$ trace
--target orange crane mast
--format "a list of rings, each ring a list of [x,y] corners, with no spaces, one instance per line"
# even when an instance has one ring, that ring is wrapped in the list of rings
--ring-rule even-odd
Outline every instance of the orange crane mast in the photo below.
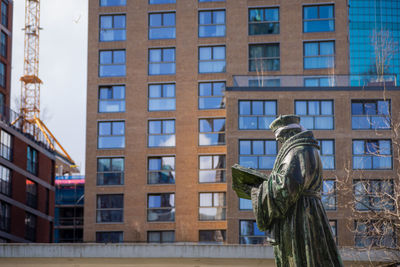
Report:
[[[70,156],[46,126],[40,119],[40,85],[43,83],[39,77],[39,33],[41,29],[40,26],[40,0],[26,0],[25,5],[25,27],[22,29],[25,31],[24,50],[24,70],[23,75],[20,79],[21,83],[21,89],[20,116],[13,124],[22,119],[23,130],[37,137],[40,133],[42,133],[52,149],[68,159],[72,163],[71,166],[76,167],[75,163]],[[62,153],[57,151],[54,145],[54,141],[62,151]],[[38,126],[38,128],[29,127],[28,123],[33,124]]]

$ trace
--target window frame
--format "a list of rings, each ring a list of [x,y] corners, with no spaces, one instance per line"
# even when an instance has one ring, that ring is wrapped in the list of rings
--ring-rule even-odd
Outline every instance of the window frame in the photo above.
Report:
[[[147,222],[151,223],[170,222],[175,222],[176,220],[175,215],[176,211],[175,198],[175,192],[163,192],[159,193],[147,193],[147,217]],[[168,195],[169,199],[173,194],[173,206],[167,207],[162,206],[162,201],[160,201],[160,207],[149,207],[150,201],[150,196],[160,196],[161,199],[163,195]],[[150,220],[149,217],[150,214],[149,211],[156,211],[154,210],[159,210],[164,211],[162,210],[167,210],[169,215],[167,216],[172,217],[168,220]],[[171,204],[171,200],[170,198],[169,200],[169,204]]]
[[[252,228],[252,232],[255,233],[255,227],[257,227],[256,220],[242,219],[240,219],[239,222],[239,232],[238,230],[239,236],[239,244],[248,245],[258,245],[265,244],[267,240],[267,236],[265,232],[264,233],[263,231],[264,235],[254,235],[256,234],[250,235],[244,235],[242,232],[242,222],[251,222],[253,227]],[[248,243],[242,242],[242,238],[246,238],[246,237],[251,239],[254,238],[262,240],[262,242],[258,243]],[[262,231],[258,229],[260,232]]]
[[[101,194],[96,194],[96,224],[116,224],[123,223],[124,221],[124,207],[125,207],[124,203],[125,199],[124,198],[124,194],[120,193],[112,194],[107,193],[103,193]],[[104,196],[121,196],[121,203],[122,207],[118,207],[104,208],[99,207],[99,198],[103,197]],[[100,218],[102,218],[101,213],[103,211],[120,211],[121,213],[121,219],[119,222],[118,220],[114,221],[110,220],[111,221],[104,221]],[[101,199],[100,202],[101,204]]]
[[[278,42],[272,42],[268,43],[249,43],[248,46],[248,72],[255,72],[259,71],[272,72],[280,71],[281,70],[280,53],[280,43]],[[279,56],[275,56],[263,57],[255,58],[251,57],[251,48],[259,46],[258,47],[262,46],[263,50],[267,48],[269,46],[274,46],[276,45],[278,46]],[[279,63],[279,67],[276,69],[268,69],[268,64],[264,65],[264,61],[268,62],[272,60],[273,63],[276,59]],[[258,65],[256,60],[261,60],[263,64],[263,68],[262,70],[258,70]],[[252,66],[251,62],[252,62],[255,61],[256,63],[256,69],[252,70],[251,66]]]
[[[160,185],[171,184],[175,184],[176,178],[176,174],[175,170],[176,166],[176,156],[174,155],[163,155],[159,156],[148,156],[147,159],[147,184],[150,185]],[[159,173],[159,174],[167,172],[168,172],[168,180],[171,182],[162,183],[158,182],[156,183],[152,183],[150,182],[152,174],[155,173]],[[163,162],[164,158],[173,158],[174,162],[173,169],[169,170],[165,169],[163,169]],[[156,160],[154,159],[162,161],[160,163],[161,169],[155,170],[150,170],[150,160]],[[157,180],[160,181],[160,178]],[[171,181],[171,177],[172,175],[172,179]]]
[[[13,135],[10,134],[3,129],[1,129],[0,132],[0,157],[1,157],[7,160],[12,161],[13,159]]]
[[[155,244],[164,243],[174,243],[175,241],[175,230],[162,230],[156,231],[150,230],[152,231],[147,231],[147,243],[157,243]],[[174,237],[174,240],[172,241],[164,241],[163,238],[163,234],[167,232],[169,233],[173,233]],[[150,234],[159,234],[159,242],[150,242],[149,238]]]
[[[25,212],[25,239],[35,242],[37,238],[37,216],[32,214],[33,213]]]
[[[392,103],[391,99],[351,99],[351,114],[352,126],[352,130],[389,130],[392,128],[391,125]],[[388,127],[382,128],[378,127],[374,127],[374,126],[370,120],[368,124],[370,126],[367,128],[355,128],[354,125],[354,121],[352,121],[356,118],[365,118],[369,119],[376,117],[384,119],[387,123]],[[387,102],[388,106],[388,113],[390,114],[379,114],[379,102]],[[353,104],[362,104],[363,114],[353,114]],[[376,114],[367,114],[366,109],[365,109],[367,104],[375,104],[375,108]]]
[[[225,93],[224,93],[226,90],[226,81],[200,81],[202,82],[198,82],[198,109],[201,110],[212,110],[225,109]],[[206,100],[209,99],[218,99],[216,98],[221,98],[220,108],[201,108],[201,100],[204,100],[204,103],[206,103]],[[206,95],[202,96],[200,90],[200,88],[202,84],[210,84],[211,88],[211,95]],[[214,92],[214,86],[217,84],[223,84],[223,86],[222,95],[215,95]]]
[[[332,99],[295,99],[294,102],[294,110],[295,114],[301,118],[301,117],[311,117],[313,122],[313,127],[311,128],[306,128],[309,130],[335,130],[335,101]],[[332,117],[332,128],[315,128],[316,122],[316,118],[329,118],[327,117]],[[321,114],[322,108],[322,102],[331,102],[332,104],[332,114],[328,115]],[[319,105],[319,114],[317,115],[310,115],[309,112],[309,102],[319,102],[318,107]],[[306,114],[298,114],[296,103],[298,102],[306,102]],[[300,125],[301,123],[301,119],[300,120]]]
[[[1,164],[0,165],[0,194],[3,194],[7,196],[11,196],[12,194],[12,170],[8,168]]]
[[[326,211],[336,211],[337,209],[337,186],[336,179],[332,178],[326,178],[328,179],[323,179],[323,183],[321,193],[321,199],[323,206]],[[323,190],[327,187],[332,187],[331,191],[326,192]],[[334,203],[333,207],[330,207],[330,203],[329,203],[332,198]],[[326,186],[327,182],[333,182],[332,186]],[[325,205],[325,202],[327,202],[327,205]],[[323,199],[326,198],[326,200]]]
[[[165,4],[175,4],[176,2],[176,0],[169,0],[172,2],[162,3],[150,3],[153,1],[158,1],[156,0],[149,0],[148,3],[150,5]]]
[[[105,4],[103,5],[101,4],[104,0],[100,0],[99,2],[99,6],[102,7],[117,6],[126,6],[126,0],[118,0],[121,1],[124,3],[117,5],[109,5]],[[108,0],[105,0],[106,1]]]
[[[198,38],[212,38],[225,37],[226,35],[226,10],[224,9],[205,9],[201,10],[198,10]],[[209,26],[213,26],[217,28],[219,26],[224,26],[224,31],[223,29],[224,34],[223,35],[209,36],[201,36],[200,32],[201,32],[200,28],[203,27],[211,27]],[[200,19],[200,13],[211,13],[211,24],[201,24]],[[223,24],[213,23],[214,21],[214,12],[220,12],[223,11],[224,13],[224,22]]]
[[[238,156],[239,160],[237,161],[241,162],[241,157],[256,157],[257,159],[257,167],[259,167],[254,169],[261,170],[272,170],[273,166],[270,167],[272,168],[267,168],[265,169],[259,168],[260,164],[260,157],[264,157],[273,158],[274,163],[278,154],[278,142],[274,139],[239,139],[238,142]],[[258,141],[264,142],[263,147],[264,154],[254,154],[253,149],[253,142],[257,142]],[[250,153],[248,154],[241,154],[240,144],[241,142],[245,142],[247,141],[251,142],[250,143]],[[276,154],[266,154],[266,142],[275,142],[276,150],[275,149]]]
[[[111,13],[113,14],[100,14],[99,17],[99,42],[121,42],[126,41],[126,14],[122,13],[123,14],[117,14]],[[110,31],[114,33],[114,31],[122,31],[123,33],[123,38],[119,39],[117,39],[114,37],[113,36],[112,40],[104,40],[104,38],[102,38],[102,33],[106,32],[109,31]],[[119,28],[115,27],[115,17],[117,17],[118,16],[123,16],[125,21],[125,27],[123,28]],[[102,18],[105,17],[111,17],[112,23],[111,28],[103,28],[102,22]]]
[[[96,186],[115,186],[124,185],[125,167],[125,157],[120,157],[115,156],[111,157],[97,157],[97,162],[96,181]],[[120,183],[114,183],[116,184],[110,183],[100,183],[99,180],[99,176],[103,175],[103,181],[106,180],[104,177],[105,174],[120,174]],[[123,165],[123,169],[122,171],[116,170],[118,171],[113,170],[113,160],[117,160],[115,159],[120,160],[122,159]],[[100,171],[100,160],[107,160],[109,161],[110,169],[109,171]]]
[[[125,138],[126,129],[125,120],[100,120],[102,121],[97,121],[97,149],[103,149],[101,150],[108,149],[125,149],[126,145],[126,136]],[[105,137],[116,137],[123,138],[123,145],[120,147],[100,147],[100,138],[104,138]],[[124,126],[124,133],[120,135],[115,134],[114,136],[113,131],[113,124],[116,123],[120,123],[122,122]],[[103,123],[110,123],[110,130],[111,134],[109,135],[100,135],[100,124],[102,124]]]
[[[153,48],[148,48],[148,74],[149,76],[164,75],[176,75],[176,48],[174,47],[151,47]],[[174,71],[170,73],[161,73],[161,71],[160,69],[160,73],[151,73],[151,65],[156,65],[156,64],[161,66],[161,64],[174,64]],[[156,50],[160,50],[161,52],[161,61],[154,61],[154,62],[150,60],[150,51],[154,51]],[[173,50],[174,52],[174,61],[165,61],[163,60],[164,56],[164,50]]]
[[[216,44],[217,45],[204,45],[198,46],[198,72],[199,74],[218,73],[226,73],[226,45],[224,44],[220,45]],[[201,64],[204,63],[211,63],[209,64],[216,63],[220,63],[218,62],[223,62],[224,64],[223,70],[221,71],[212,71],[214,70],[208,71],[201,71]],[[224,58],[222,59],[214,59],[214,48],[220,48],[218,47],[223,47],[224,49]],[[206,60],[205,59],[201,59],[201,50],[204,48],[210,48],[211,50],[211,58]]]
[[[98,88],[98,113],[124,113],[126,110],[126,88],[125,84],[116,85],[118,84],[114,85],[99,85]],[[115,111],[101,111],[101,103],[103,102],[122,102],[120,103],[121,107],[121,110]],[[114,88],[116,87],[123,87],[124,89],[124,98],[114,98]],[[101,90],[104,89],[111,90],[112,98],[106,98],[102,99],[101,96]]]
[[[11,226],[11,205],[8,203],[0,200],[0,230],[6,232],[10,232]]]
[[[148,13],[148,40],[159,40],[176,39],[176,11],[153,11]],[[153,29],[173,29],[173,37],[155,38],[151,38],[151,30]],[[164,15],[166,14],[174,14],[174,20],[175,24],[172,26],[165,26],[164,23]],[[159,26],[152,26],[151,23],[151,15],[161,15],[161,25]]]
[[[0,31],[0,53],[2,57],[7,58],[8,53],[8,36],[4,31]]]
[[[209,184],[222,183],[226,183],[226,158],[226,154],[201,154],[199,155],[198,156],[198,180],[199,184]],[[210,172],[210,171],[214,172],[215,170],[215,176],[214,181],[208,182],[210,181],[201,181],[201,173],[203,172]],[[204,157],[211,157],[211,168],[201,168],[201,158]],[[215,164],[215,157],[223,157],[224,166],[219,168],[214,168]],[[218,178],[217,180],[218,172],[220,171],[222,175],[222,180],[217,182]]]
[[[38,173],[39,159],[39,154],[37,150],[28,145],[27,148],[27,166],[26,170],[31,173],[35,175],[39,174]]]
[[[210,118],[199,118],[198,123],[198,146],[217,146],[226,145],[226,118],[224,117],[214,117]],[[201,140],[203,135],[205,136],[210,134],[214,135],[218,135],[218,137],[221,135],[223,135],[223,139],[224,139],[223,143],[222,143],[217,142],[217,144],[201,144]],[[203,120],[212,120],[211,128],[211,132],[201,131],[201,121],[205,121]],[[215,126],[214,123],[215,120],[224,120],[223,129],[223,131],[214,131]]]
[[[248,36],[270,35],[280,34],[280,6],[278,5],[274,6],[274,5],[270,6],[252,7],[248,7],[248,17],[247,21],[248,27]],[[277,21],[271,20],[273,21],[268,20],[252,21],[250,20],[251,16],[251,10],[259,10],[261,9],[264,15],[267,9],[277,9],[278,11],[278,19]],[[254,34],[250,34],[250,29],[252,25],[257,25],[260,24],[276,24],[278,25],[278,29],[276,33],[264,33]]]
[[[122,231],[96,231],[96,243],[123,243],[124,241],[124,232]],[[116,233],[121,234],[121,240],[117,241],[119,242],[114,242],[114,240],[108,239],[103,241],[97,240],[99,239],[98,237],[102,234],[114,234]]]
[[[208,244],[223,244],[227,242],[226,237],[226,229],[199,229],[199,243]],[[201,240],[201,232],[213,232],[214,237],[219,234],[222,236],[223,240],[221,241],[217,240],[213,241],[208,241]],[[218,233],[219,232],[221,233]]]
[[[9,16],[8,17],[9,10],[9,5],[8,1],[2,0],[1,3],[1,23],[4,27],[8,29],[9,23],[8,24]],[[4,10],[4,6],[5,8],[5,13]]]
[[[242,131],[247,130],[245,131],[263,130],[267,130],[271,129],[269,127],[270,123],[269,122],[266,128],[260,128],[260,123],[259,119],[264,118],[272,118],[271,123],[277,117],[278,105],[278,101],[276,100],[271,99],[263,100],[264,99],[254,100],[255,99],[249,100],[243,99],[239,99],[238,102],[238,130]],[[241,118],[256,118],[256,128],[241,128]],[[253,103],[256,102],[263,102],[262,107],[263,111],[262,115],[255,114],[257,115],[252,114],[253,112]],[[275,106],[275,115],[269,115],[265,114],[266,112],[265,106],[268,102],[274,102]],[[244,102],[250,102],[250,114],[241,114],[240,104]]]
[[[176,121],[174,118],[162,119],[154,119],[152,118],[148,120],[147,143],[147,147],[150,148],[161,148],[176,147]],[[150,137],[152,137],[153,136],[173,136],[174,144],[175,145],[167,146],[159,146],[161,145],[154,146],[150,146]],[[164,122],[166,121],[173,121],[174,123],[174,129],[173,133],[163,133],[164,129]],[[160,125],[160,133],[158,134],[154,133],[150,133],[150,122],[158,122],[158,120],[161,124]]]
[[[98,77],[100,78],[119,77],[126,77],[126,50],[124,49],[111,49],[107,50],[99,50],[99,54],[98,71]],[[123,74],[113,75],[101,75],[101,69],[102,67],[106,67],[108,66],[122,66],[124,67],[123,72]],[[111,63],[101,63],[101,53],[104,52],[111,52]],[[124,62],[120,63],[114,63],[114,57],[115,57],[114,53],[117,52],[119,52],[122,51],[124,52]]]
[[[385,183],[389,188],[391,197],[395,197],[394,195],[395,187],[393,179],[353,179],[353,192],[355,201],[354,208],[357,212],[367,212],[374,211],[378,212],[387,211],[394,211],[395,207],[394,201],[388,197],[387,202],[385,206],[390,206],[389,208],[385,207],[377,208],[375,203],[374,205],[374,200],[378,198],[381,203],[383,196],[379,194],[384,194],[389,193],[384,191],[384,187],[383,183]],[[360,183],[362,187],[362,193],[356,188],[358,183]],[[377,184],[380,191],[373,192],[376,188]],[[368,202],[368,206],[362,203],[366,200]],[[363,208],[358,208],[358,202]],[[362,199],[357,201],[357,198]]]
[[[37,209],[38,205],[38,184],[32,180],[27,178],[26,181],[26,205],[32,208]]]
[[[303,41],[303,70],[307,70],[326,69],[335,69],[336,65],[336,41],[334,40],[313,40],[311,41]],[[328,62],[328,66],[320,67],[306,67],[306,59],[313,58],[318,59],[325,58],[329,58],[331,57],[332,59],[332,67],[331,65],[330,67]],[[324,43],[332,43],[333,45],[333,54],[327,55],[321,55],[321,44]],[[307,56],[306,53],[306,44],[318,44],[318,53],[317,55]]]
[[[355,170],[393,170],[393,151],[392,140],[390,139],[352,139],[352,169]],[[378,155],[376,155],[372,153],[365,153],[368,152],[368,143],[377,142],[379,146],[379,141],[388,141],[390,146],[390,154],[384,154],[378,153]],[[374,168],[374,164],[373,161],[374,157],[389,157],[390,155],[390,163],[391,167],[389,168]],[[371,168],[355,168],[354,156],[355,157],[363,157],[361,158],[367,157],[371,157]],[[364,142],[363,147],[363,154],[355,154],[354,143],[356,141],[362,141]],[[379,147],[378,150],[379,152]]]
[[[176,109],[176,84],[175,82],[167,83],[169,82],[165,83],[152,83],[148,84],[148,110],[149,112],[168,111],[175,111]],[[158,100],[163,101],[174,100],[174,108],[172,109],[166,109],[168,108],[162,109],[150,109],[150,102],[153,100]],[[150,88],[152,86],[161,86],[161,97],[151,97]],[[164,86],[165,86],[167,85],[171,86],[172,84],[174,88],[174,96],[172,97],[165,97],[164,94]]]
[[[320,147],[319,153],[322,161],[323,157],[332,157],[333,159],[333,168],[328,168],[324,167],[324,163],[322,166],[323,166],[323,170],[335,170],[336,168],[336,154],[335,139],[317,139],[318,143],[318,144]],[[323,154],[323,142],[332,142],[332,148],[333,154]]]
[[[314,4],[304,4],[302,7],[302,21],[303,21],[302,25],[303,29],[303,33],[307,33],[326,32],[334,32],[336,31],[335,18],[335,4],[333,3],[316,3]],[[305,23],[307,22],[311,22],[314,21],[318,21],[316,22],[325,21],[333,21],[333,30],[321,31],[305,31]],[[320,7],[322,7],[323,6],[332,6],[332,18],[320,18]],[[305,8],[309,8],[307,7],[317,7],[317,17],[319,18],[310,19],[306,19],[305,16]]]
[[[227,215],[226,208],[227,210],[226,192],[221,191],[219,192],[199,192],[198,195],[198,221],[226,221],[227,219]],[[212,209],[221,210],[221,218],[215,218],[219,216],[217,214],[214,219],[206,218],[202,218],[201,213],[201,209]],[[205,194],[211,194],[211,206],[202,206],[201,203],[201,196]],[[215,195],[217,194],[222,194],[223,198],[223,205],[215,205]]]

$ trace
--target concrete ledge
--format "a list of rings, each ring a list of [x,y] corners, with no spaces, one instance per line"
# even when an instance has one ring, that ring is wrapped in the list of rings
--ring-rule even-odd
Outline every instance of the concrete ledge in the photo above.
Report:
[[[0,244],[0,258],[203,258],[260,259],[274,259],[273,248],[268,246],[218,245],[211,245],[163,244],[98,244],[83,243],[79,244]]]
[[[40,259],[43,260],[51,258],[66,259],[97,260],[107,259],[112,260],[134,259],[155,260],[165,259],[166,261],[176,259],[188,259],[200,261],[228,259],[237,263],[241,262],[245,260],[251,261],[256,260],[274,263],[273,247],[268,246],[238,245],[182,244],[131,244],[127,243],[123,244],[104,244],[90,243],[68,244],[0,244],[0,259],[17,262],[27,261],[29,264],[29,259],[35,261]],[[400,259],[400,252],[392,250],[375,250],[348,248],[341,248],[340,252],[345,263],[377,262],[389,262],[395,259]]]

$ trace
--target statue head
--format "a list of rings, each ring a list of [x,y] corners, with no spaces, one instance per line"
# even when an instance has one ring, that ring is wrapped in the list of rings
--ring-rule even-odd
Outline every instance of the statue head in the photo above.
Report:
[[[291,114],[289,115],[281,115],[276,118],[270,125],[270,129],[274,132],[276,140],[282,143],[283,143],[292,136],[305,130],[300,124],[300,117],[296,115]]]

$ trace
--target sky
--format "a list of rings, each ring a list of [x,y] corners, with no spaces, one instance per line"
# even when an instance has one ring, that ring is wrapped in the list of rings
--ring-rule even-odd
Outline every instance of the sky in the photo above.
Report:
[[[40,102],[41,116],[43,121],[81,169],[81,173],[84,174],[85,154],[86,101],[87,45],[87,33],[88,5],[87,0],[40,0],[40,25],[42,29],[40,34],[39,78],[43,81],[40,91]],[[14,0],[12,61],[11,106],[13,110],[19,111],[18,99],[20,98],[21,84],[19,80],[23,73],[24,43],[24,31],[20,30],[24,28],[25,8],[25,0]]]

